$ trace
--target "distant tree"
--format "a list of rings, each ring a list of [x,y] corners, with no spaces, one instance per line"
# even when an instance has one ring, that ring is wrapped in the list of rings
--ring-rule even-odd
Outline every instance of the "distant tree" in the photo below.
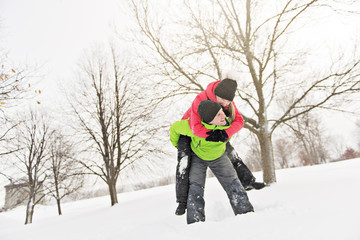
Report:
[[[351,159],[355,158],[360,157],[360,153],[355,151],[353,148],[349,147],[348,146],[342,156],[342,159]]]
[[[359,119],[356,123],[357,129],[357,136],[359,140],[358,141],[358,152],[360,152],[360,121]]]
[[[325,163],[328,157],[328,154],[326,148],[325,134],[321,127],[321,123],[319,119],[315,115],[308,112],[298,117],[293,120],[288,122],[287,125],[292,131],[294,135],[293,139],[301,148],[299,156],[302,162],[306,165],[312,165],[316,164]]]
[[[58,131],[55,131],[49,140],[49,175],[46,182],[46,189],[48,190],[47,194],[56,200],[59,215],[62,215],[61,204],[61,200],[65,197],[70,195],[74,193],[82,187],[84,178],[83,177],[79,162],[76,158],[75,148],[71,141]]]
[[[88,156],[81,162],[86,169],[88,173],[93,174],[99,177],[107,184],[110,195],[111,205],[118,203],[116,186],[120,173],[129,166],[133,166],[136,161],[147,159],[149,154],[154,152],[155,147],[149,144],[156,138],[157,131],[162,128],[161,122],[150,124],[151,114],[157,105],[149,102],[152,99],[146,97],[147,89],[138,78],[136,72],[132,72],[126,63],[121,62],[122,57],[117,54],[113,47],[110,54],[103,54],[97,53],[88,57],[82,66],[79,89],[70,102],[80,125],[80,129],[76,130],[79,135],[84,137],[82,142],[87,149]]]
[[[245,162],[251,171],[258,171],[262,170],[261,159],[261,151],[259,147],[258,141],[254,135],[252,134],[250,134],[250,148],[248,153],[246,157],[246,161]]]
[[[282,138],[283,139],[280,139],[276,140],[275,145],[275,155],[277,155],[279,160],[280,167],[283,168],[288,168],[289,166],[289,159],[294,150],[293,144],[292,144],[288,141],[287,140]]]
[[[301,165],[304,166],[312,165],[311,162],[310,156],[303,150],[300,150],[298,154],[299,156]]]
[[[244,127],[257,136],[261,151],[263,178],[266,183],[276,182],[272,137],[275,130],[285,123],[317,108],[336,109],[340,107],[339,103],[346,103],[351,100],[350,94],[360,92],[359,65],[358,50],[354,47],[352,52],[353,56],[345,57],[342,52],[337,56],[332,56],[333,62],[322,61],[322,65],[306,64],[307,50],[298,45],[291,36],[295,36],[304,25],[314,22],[313,18],[322,10],[337,14],[346,12],[341,9],[342,5],[337,1],[312,0],[264,1],[249,0],[243,1],[211,1],[186,1],[172,5],[168,4],[165,10],[156,3],[152,5],[150,1],[139,1],[133,0],[132,5],[135,18],[143,37],[141,39],[144,47],[152,52],[144,60],[156,74],[158,82],[162,84],[164,93],[159,98],[202,91],[206,82],[227,78],[225,69],[232,65],[234,71],[233,76],[240,80],[237,95],[242,101],[237,104],[245,120]],[[294,100],[282,111],[278,111],[277,100],[291,94]]]
[[[30,224],[32,222],[35,206],[42,201],[45,196],[45,192],[44,183],[47,177],[47,168],[46,163],[48,155],[48,149],[49,139],[51,135],[49,124],[42,115],[34,111],[31,111],[26,118],[17,129],[16,136],[13,141],[13,143],[19,150],[12,153],[14,161],[14,166],[19,170],[17,174],[19,175],[20,183],[24,183],[26,186],[28,194],[26,210],[26,215],[25,224]]]

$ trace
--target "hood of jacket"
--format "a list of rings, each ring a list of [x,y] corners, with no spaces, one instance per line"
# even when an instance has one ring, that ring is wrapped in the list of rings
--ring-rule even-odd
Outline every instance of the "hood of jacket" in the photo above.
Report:
[[[209,99],[209,100],[217,102],[215,94],[215,90],[218,85],[221,81],[214,81],[216,82],[212,82],[209,84],[208,85],[204,92],[205,94],[205,95],[202,100],[206,100]]]

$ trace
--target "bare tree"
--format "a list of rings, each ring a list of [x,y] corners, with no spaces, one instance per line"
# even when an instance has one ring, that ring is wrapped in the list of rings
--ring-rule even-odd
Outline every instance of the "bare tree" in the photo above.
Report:
[[[360,140],[360,120],[358,119],[356,123],[357,129],[357,135],[359,138]],[[358,143],[358,152],[360,152],[360,141],[359,139],[357,145]]]
[[[291,143],[290,143],[285,139],[282,138],[275,141],[275,154],[277,154],[279,159],[279,163],[281,168],[288,168],[289,166],[289,159],[291,156],[291,154],[294,149],[295,148],[291,147]]]
[[[326,138],[324,132],[321,127],[321,123],[319,119],[315,115],[308,112],[288,122],[287,126],[291,129],[295,136],[293,141],[299,143],[301,147],[301,153],[300,155],[305,165],[312,165],[316,164],[325,163],[328,157],[328,153],[325,146]]]
[[[238,94],[242,101],[238,106],[245,120],[244,127],[257,136],[260,145],[264,182],[269,183],[276,182],[272,140],[273,132],[280,126],[285,123],[317,108],[332,109],[341,109],[340,97],[351,102],[350,94],[358,93],[360,89],[359,79],[359,56],[346,57],[340,56],[332,62],[323,62],[323,66],[317,69],[311,66],[311,71],[304,71],[306,55],[306,50],[297,47],[290,37],[300,29],[300,25],[305,25],[320,9],[333,10],[339,14],[339,5],[335,5],[336,1],[325,0],[291,1],[257,1],[253,0],[239,1],[230,1],[211,0],[203,2],[184,1],[185,11],[180,11],[185,17],[178,15],[179,7],[174,12],[171,7],[167,8],[166,22],[159,20],[160,13],[153,9],[159,9],[143,2],[137,2],[133,0],[132,5],[139,28],[145,37],[144,41],[160,60],[151,64],[152,69],[163,76],[160,83],[164,84],[165,96],[173,96],[177,94],[184,94],[203,90],[202,84],[212,79],[222,79],[227,77],[223,70],[229,65],[233,66],[237,75],[241,80],[239,85]],[[280,113],[277,108],[277,100],[287,95],[292,95],[294,100]],[[170,15],[179,20],[174,22]],[[353,54],[357,52],[354,46]]]
[[[0,123],[2,127],[0,129],[0,156],[9,154],[19,149],[8,149],[6,146],[6,151],[4,150],[4,146],[7,142],[11,140],[10,133],[18,126],[19,122],[12,121],[10,116],[14,109],[17,105],[21,104],[20,100],[35,96],[36,94],[40,94],[42,90],[35,90],[35,92],[31,92],[30,90],[33,89],[30,82],[27,78],[30,74],[30,72],[26,70],[18,69],[15,67],[8,64],[9,60],[3,52],[4,51],[0,50],[0,115]]]
[[[28,193],[25,224],[30,224],[32,221],[35,206],[42,201],[45,196],[44,189],[44,182],[47,176],[46,173],[47,171],[46,162],[48,154],[47,150],[49,138],[51,134],[48,123],[44,119],[44,118],[34,111],[31,111],[26,121],[23,122],[17,129],[16,139],[14,143],[19,150],[13,153],[15,166],[17,167],[21,175],[20,182],[26,185],[27,191]]]
[[[259,147],[258,141],[255,135],[250,133],[249,135],[250,137],[250,148],[246,157],[245,162],[251,171],[258,171],[262,170],[261,161],[261,151]]]
[[[107,184],[110,195],[111,205],[118,203],[116,188],[117,181],[120,174],[126,168],[135,164],[135,161],[146,159],[148,154],[154,151],[154,148],[150,146],[150,140],[153,140],[155,133],[162,127],[161,123],[153,125],[148,123],[155,105],[149,103],[146,94],[146,90],[137,77],[136,72],[131,72],[128,65],[120,62],[123,57],[119,57],[113,47],[111,53],[102,55],[97,53],[87,58],[87,62],[82,65],[82,77],[79,79],[81,84],[76,99],[70,99],[73,108],[81,127],[79,132],[84,136],[83,143],[87,148],[88,155],[82,163],[89,173],[94,174],[99,177]]]
[[[353,148],[349,147],[348,146],[343,154],[342,153],[341,160],[344,160],[356,158],[360,157],[360,152],[355,151]]]
[[[52,135],[50,140],[49,147],[49,176],[46,182],[46,189],[48,190],[47,194],[56,200],[58,212],[59,215],[62,215],[61,204],[61,200],[65,197],[76,192],[78,190],[83,186],[83,179],[82,170],[79,163],[76,159],[76,155],[74,150],[74,146],[71,141],[58,131],[55,131]]]
[[[0,134],[0,157],[5,155],[10,154],[18,150],[20,150],[16,148],[12,149],[9,149],[7,143],[10,142],[13,137],[12,136],[8,136],[10,135],[9,133],[17,127],[19,123],[15,124],[7,120],[2,119],[3,123],[1,124],[3,128],[2,130],[3,130]]]
[[[4,112],[3,108],[11,106],[14,101],[23,98],[26,91],[31,86],[27,85],[26,85],[25,81],[24,72],[22,71],[18,72],[12,68],[8,66],[5,66],[4,62],[2,60],[2,65],[0,69],[0,105],[2,113],[4,113]]]
[[[10,108],[14,106],[14,101],[22,98],[25,92],[24,79],[21,72],[17,73],[14,69],[7,66],[5,66],[4,60],[1,61],[0,76],[0,119],[2,127],[0,131],[0,146],[6,143],[9,139],[9,133],[16,128],[17,124],[10,122],[7,112]],[[0,156],[5,155],[17,150],[18,149],[13,149],[5,151],[4,149],[0,149]]]

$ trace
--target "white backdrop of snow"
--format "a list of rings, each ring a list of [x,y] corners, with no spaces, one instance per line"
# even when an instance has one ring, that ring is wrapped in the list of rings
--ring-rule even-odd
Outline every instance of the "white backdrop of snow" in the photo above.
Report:
[[[63,204],[63,216],[57,216],[56,206],[38,206],[35,211],[34,223],[30,225],[23,225],[25,210],[23,206],[0,214],[0,240],[13,240],[32,239],[43,240],[84,239],[88,240],[123,239],[171,240],[202,239],[231,239],[254,240],[264,239],[271,240],[302,240],[306,239],[347,240],[360,240],[360,194],[359,190],[360,180],[360,159],[354,159],[345,161],[315,166],[278,170],[277,175],[278,183],[262,190],[248,192],[249,197],[255,208],[255,212],[244,215],[234,216],[225,193],[215,178],[208,178],[206,183],[205,200],[206,222],[187,225],[185,216],[175,216],[174,211],[176,207],[174,185],[160,187],[133,192],[118,194],[119,203],[111,208],[108,196]],[[255,176],[260,179],[258,171]]]

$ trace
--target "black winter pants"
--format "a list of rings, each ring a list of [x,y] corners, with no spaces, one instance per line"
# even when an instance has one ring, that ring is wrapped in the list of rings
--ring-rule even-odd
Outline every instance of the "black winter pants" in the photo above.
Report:
[[[181,135],[178,142],[178,156],[177,158],[178,162],[176,170],[176,201],[180,203],[180,202],[185,203],[187,202],[189,186],[189,175],[192,151],[190,147],[191,138],[183,135]]]
[[[234,167],[237,173],[239,179],[241,183],[245,189],[254,182],[255,182],[255,178],[249,169],[238,155],[233,147],[230,143],[231,142],[227,142],[226,146],[226,150],[225,152],[227,156],[228,156]]]
[[[192,152],[190,146],[191,138],[186,136],[181,135],[178,142],[178,162],[176,170],[176,201],[185,203],[187,202],[189,187],[189,175],[191,159]],[[227,155],[231,162],[243,187],[246,189],[251,183],[255,181],[255,178],[251,172],[248,168],[243,162],[229,142],[227,142],[225,154]]]

